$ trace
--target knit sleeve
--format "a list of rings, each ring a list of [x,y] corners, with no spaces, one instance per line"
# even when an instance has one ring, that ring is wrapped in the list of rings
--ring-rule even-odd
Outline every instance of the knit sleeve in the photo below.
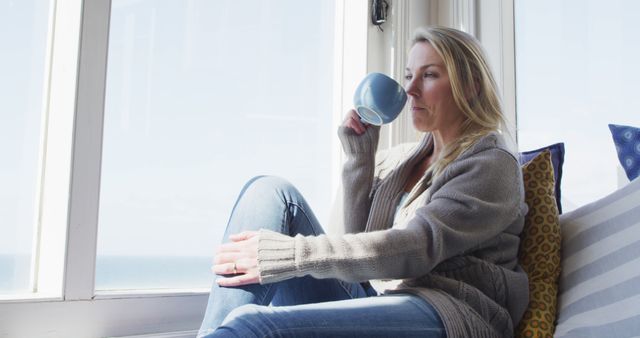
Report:
[[[345,127],[340,127],[338,133],[340,139],[346,156],[346,161],[342,171],[343,201],[343,220],[345,229],[344,233],[357,233],[365,230],[371,204],[370,194],[373,182],[374,174],[374,163],[375,155],[378,143],[380,128],[376,126],[371,126],[361,135],[357,135],[352,129]]]
[[[512,231],[517,234],[523,225],[515,222],[521,215],[522,183],[518,164],[512,156],[500,150],[492,150],[484,155],[462,161],[446,172],[445,183],[435,192],[431,201],[418,209],[406,228],[336,236],[300,236],[292,237],[265,231],[261,232],[259,248],[259,267],[262,284],[308,275],[318,278],[334,278],[356,282],[374,279],[399,279],[419,277],[428,273],[439,263],[449,258],[469,252],[513,226]],[[262,238],[263,233],[269,234]]]
[[[524,203],[524,191],[520,166],[515,158],[506,151],[495,148],[459,162],[444,171],[443,177],[434,179],[434,186],[440,181],[445,182],[439,187],[435,186],[429,203],[417,209],[415,215],[409,222],[409,227],[423,227],[427,229],[429,241],[433,251],[430,258],[436,264],[454,256],[466,255],[479,249],[498,236],[504,235],[517,237],[522,230],[527,209]],[[499,252],[502,248],[493,248]]]

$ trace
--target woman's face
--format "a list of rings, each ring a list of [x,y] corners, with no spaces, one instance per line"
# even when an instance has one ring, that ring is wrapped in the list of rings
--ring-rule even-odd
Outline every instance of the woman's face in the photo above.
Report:
[[[409,103],[415,128],[420,131],[429,132],[457,129],[465,118],[455,103],[448,74],[442,59],[431,45],[426,42],[419,42],[412,47],[409,53],[408,62],[405,75],[405,89],[409,97]]]

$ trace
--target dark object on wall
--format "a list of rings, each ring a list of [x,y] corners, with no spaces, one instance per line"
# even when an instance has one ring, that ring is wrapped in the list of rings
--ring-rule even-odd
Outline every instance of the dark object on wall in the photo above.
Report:
[[[373,0],[372,5],[372,15],[371,13],[372,24],[378,27],[382,32],[383,30],[381,25],[387,21],[387,17],[389,6],[388,2],[385,0]]]

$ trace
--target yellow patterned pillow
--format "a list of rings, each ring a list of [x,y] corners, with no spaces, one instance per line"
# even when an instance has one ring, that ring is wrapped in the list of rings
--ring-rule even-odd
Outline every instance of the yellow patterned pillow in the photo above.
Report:
[[[558,280],[560,272],[560,252],[561,242],[558,209],[555,201],[553,169],[549,150],[541,153],[522,167],[525,190],[525,201],[529,207],[521,237],[519,256],[520,264],[526,272],[529,278],[530,303],[516,331],[516,337],[552,337],[555,327],[558,285]]]

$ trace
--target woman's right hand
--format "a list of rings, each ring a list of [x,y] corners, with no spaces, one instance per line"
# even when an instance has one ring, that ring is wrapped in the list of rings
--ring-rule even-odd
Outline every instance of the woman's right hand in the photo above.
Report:
[[[356,134],[360,135],[364,134],[366,130],[369,126],[369,124],[360,121],[360,117],[359,117],[354,109],[351,109],[348,113],[346,118],[343,124],[344,127],[351,128]]]

